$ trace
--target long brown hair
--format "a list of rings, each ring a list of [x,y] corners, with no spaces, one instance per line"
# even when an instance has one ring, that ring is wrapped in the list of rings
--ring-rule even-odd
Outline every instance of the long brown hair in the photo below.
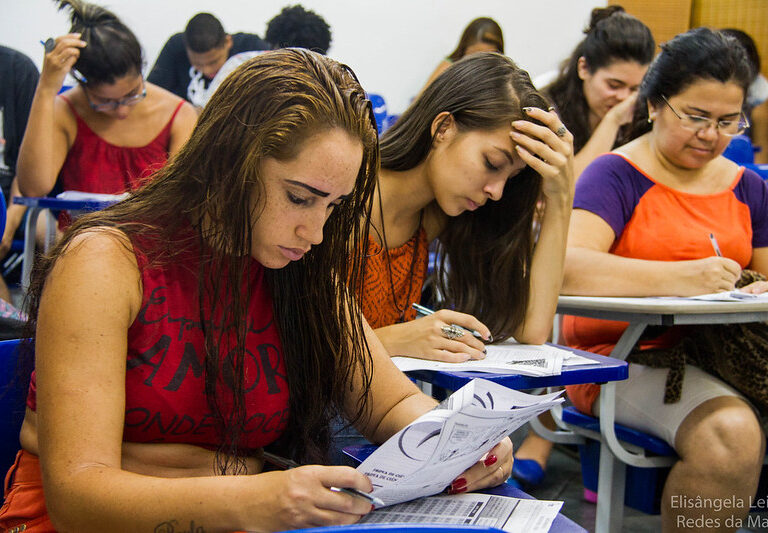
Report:
[[[435,274],[438,290],[445,297],[447,305],[460,311],[473,314],[487,325],[495,337],[501,339],[511,336],[524,319],[529,297],[530,264],[533,250],[533,219],[541,186],[541,176],[529,166],[506,183],[502,197],[499,201],[488,203],[475,211],[449,218],[438,240],[439,259]],[[446,111],[451,114],[460,131],[475,130],[490,130],[510,125],[513,120],[528,119],[521,108],[532,107],[547,109],[548,104],[544,96],[536,91],[527,72],[521,69],[509,58],[497,53],[486,52],[471,55],[450,66],[407,109],[393,127],[385,132],[381,140],[382,168],[395,171],[404,171],[415,167],[425,160],[435,140],[430,127],[437,114]]]
[[[452,62],[456,62],[465,56],[467,48],[474,44],[481,42],[493,45],[499,53],[504,53],[504,46],[503,33],[500,27],[496,21],[487,17],[481,17],[473,20],[469,23],[463,32],[459,42],[456,48],[448,57]]]
[[[378,166],[378,140],[370,104],[350,69],[319,54],[302,49],[284,49],[263,54],[240,66],[225,80],[204,109],[188,142],[149,183],[122,203],[79,219],[47,258],[36,269],[30,289],[30,326],[34,332],[44,283],[55,262],[76,235],[102,226],[118,228],[132,240],[158,244],[145,253],[155,262],[169,262],[183,252],[204,243],[214,250],[227,250],[189,267],[199,272],[199,302],[207,302],[210,307],[200,306],[201,324],[208,324],[212,317],[224,316],[224,328],[204,327],[205,351],[204,376],[208,401],[224,430],[225,439],[218,453],[220,472],[237,472],[243,463],[238,445],[245,423],[243,363],[249,292],[240,290],[249,273],[252,226],[260,213],[251,211],[253,197],[259,206],[264,195],[260,165],[265,156],[285,160],[296,156],[309,135],[339,127],[363,143],[363,158],[353,194],[331,213],[324,227],[323,241],[299,260],[282,269],[266,271],[285,360],[290,399],[290,416],[281,451],[299,461],[323,461],[330,438],[329,421],[341,408],[350,388],[353,372],[362,371],[363,393],[358,402],[357,417],[367,415],[371,364],[362,321],[345,282],[360,287],[363,252],[357,248],[367,240],[367,225]],[[230,372],[236,377],[232,412],[221,409],[217,382]],[[217,354],[218,341],[225,333],[236,338],[234,357],[221,359]],[[220,282],[226,272],[230,283]],[[227,457],[238,458],[233,465]],[[221,301],[232,304],[222,308]]]

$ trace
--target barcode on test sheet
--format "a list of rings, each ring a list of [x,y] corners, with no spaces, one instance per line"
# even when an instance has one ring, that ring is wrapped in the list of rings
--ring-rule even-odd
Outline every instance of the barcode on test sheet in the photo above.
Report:
[[[546,359],[534,359],[532,360],[517,360],[505,361],[505,364],[510,365],[521,365],[537,367],[542,368],[547,368],[547,363]]]

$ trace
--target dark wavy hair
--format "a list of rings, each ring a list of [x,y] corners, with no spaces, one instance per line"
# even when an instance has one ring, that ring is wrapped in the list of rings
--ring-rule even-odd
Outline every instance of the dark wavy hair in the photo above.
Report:
[[[241,65],[227,78],[204,109],[188,142],[149,182],[128,199],[105,210],[84,216],[75,222],[49,256],[38,262],[28,294],[30,314],[28,332],[34,333],[46,277],[76,235],[106,227],[119,229],[135,243],[151,243],[143,251],[154,264],[172,262],[185,251],[198,249],[204,243],[223,252],[188,266],[199,274],[200,321],[205,338],[204,375],[208,404],[219,420],[225,439],[217,455],[220,472],[241,472],[244,452],[240,446],[245,420],[243,369],[249,292],[240,290],[249,273],[252,227],[260,213],[252,211],[250,199],[264,200],[260,164],[266,156],[288,161],[297,155],[308,136],[335,128],[343,129],[363,145],[363,157],[352,196],[332,211],[324,227],[323,241],[299,260],[277,270],[265,270],[274,305],[274,315],[282,344],[290,397],[290,416],[280,450],[300,462],[324,461],[330,439],[329,421],[348,403],[353,375],[363,383],[363,394],[351,403],[358,406],[357,417],[368,416],[371,358],[364,335],[363,320],[347,287],[362,286],[363,251],[358,248],[367,240],[371,201],[378,170],[378,139],[370,103],[350,69],[319,54],[302,49],[285,49],[265,53]],[[233,409],[222,409],[221,388],[215,384],[234,375]],[[216,350],[223,335],[237,339],[233,355],[221,360]],[[209,326],[213,317],[223,317],[221,328]],[[222,283],[223,273],[229,273],[229,284]]]
[[[497,52],[504,54],[504,46],[503,33],[500,27],[496,21],[487,17],[481,17],[473,20],[468,24],[464,31],[456,48],[447,58],[453,62],[456,62],[465,56],[468,47],[479,42],[483,42],[495,46]]]
[[[281,12],[268,22],[265,38],[274,48],[291,47],[303,47],[326,55],[331,42],[331,33],[329,24],[319,15],[311,10],[307,10],[300,5],[284,7]]]
[[[626,13],[623,7],[615,5],[604,8],[596,8],[592,10],[589,26],[583,32],[587,35],[576,47],[569,58],[563,62],[559,75],[544,91],[552,99],[563,122],[574,136],[574,152],[578,152],[588,141],[592,133],[589,123],[589,107],[583,92],[583,83],[578,74],[578,60],[584,56],[589,71],[593,73],[618,61],[631,61],[645,66],[652,61],[655,49],[655,42],[649,28],[638,19]],[[623,136],[620,131],[616,145],[623,144],[620,140]]]
[[[530,267],[533,249],[532,225],[541,186],[541,176],[528,166],[506,184],[500,201],[489,202],[479,209],[449,218],[438,240],[439,259],[435,274],[435,281],[448,306],[474,315],[489,327],[495,338],[503,339],[511,335],[523,323],[529,299]],[[450,66],[414,101],[395,124],[383,134],[381,141],[382,168],[394,171],[404,171],[415,167],[425,160],[435,141],[430,128],[436,116],[445,111],[450,113],[460,131],[489,130],[510,125],[511,121],[521,119],[531,120],[523,112],[522,107],[549,108],[546,98],[535,89],[528,74],[507,57],[497,53],[485,52],[466,57]]]
[[[699,80],[714,80],[724,83],[733,82],[743,89],[745,96],[752,79],[752,68],[745,50],[734,37],[706,27],[700,27],[678,35],[666,43],[661,45],[661,52],[652,63],[645,75],[638,94],[638,104],[634,114],[630,139],[636,138],[651,130],[652,124],[648,122],[648,103],[658,106],[663,104],[663,96],[669,98],[678,94]]]
[[[69,33],[81,33],[81,39],[88,44],[82,49],[74,67],[86,80],[87,85],[112,84],[117,79],[133,73],[142,74],[143,56],[141,47],[133,32],[113,13],[100,6],[76,0],[55,0],[59,6],[59,10],[70,9],[71,26]]]

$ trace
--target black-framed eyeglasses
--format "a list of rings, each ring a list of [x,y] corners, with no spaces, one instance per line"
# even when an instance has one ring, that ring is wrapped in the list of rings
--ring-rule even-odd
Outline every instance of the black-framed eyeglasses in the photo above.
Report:
[[[722,119],[718,120],[700,116],[683,113],[678,113],[671,105],[663,94],[662,98],[670,109],[681,122],[681,126],[690,131],[697,132],[708,130],[711,126],[724,135],[730,137],[744,133],[750,125],[748,120],[742,111],[737,120]]]
[[[147,94],[145,81],[142,75],[142,90],[140,93],[117,100],[113,100],[105,103],[94,103],[89,96],[88,91],[84,86],[83,89],[89,104],[92,109],[98,112],[102,112],[113,111],[122,106],[135,106],[145,98]],[[73,76],[76,80],[85,85],[85,81],[81,81],[78,77],[74,75],[75,71],[73,71]]]

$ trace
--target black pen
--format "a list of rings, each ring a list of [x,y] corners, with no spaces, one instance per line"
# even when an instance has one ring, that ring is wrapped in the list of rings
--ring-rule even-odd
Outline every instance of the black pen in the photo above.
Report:
[[[416,303],[412,303],[412,308],[416,310],[418,314],[424,316],[428,316],[435,313],[435,311],[420,305]],[[488,339],[483,338],[483,337],[478,331],[474,330],[467,330],[467,329],[455,324],[452,325],[465,331],[470,331],[473,336],[487,343],[493,342],[493,338],[491,334]]]
[[[343,493],[362,498],[377,507],[382,507],[385,505],[382,500],[369,494],[354,488],[344,488],[332,486],[328,489],[334,492]],[[290,459],[282,457],[266,451],[263,451],[263,455],[264,459],[279,468],[286,469],[292,469],[301,466],[300,464]]]

